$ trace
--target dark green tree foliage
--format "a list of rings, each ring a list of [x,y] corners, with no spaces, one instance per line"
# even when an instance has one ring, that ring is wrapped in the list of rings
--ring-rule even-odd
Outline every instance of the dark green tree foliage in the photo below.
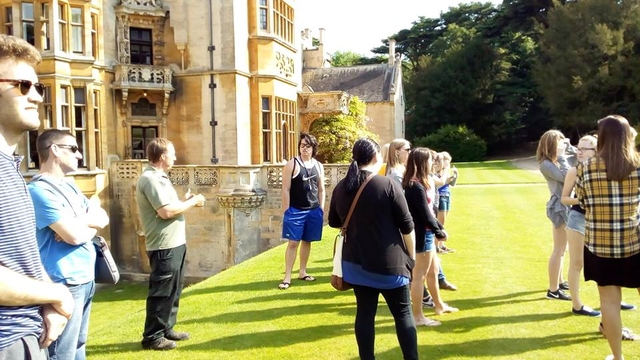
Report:
[[[535,67],[534,77],[549,106],[555,125],[565,130],[571,130],[577,136],[595,127],[595,120],[615,112],[634,121],[640,114],[640,85],[639,45],[640,41],[640,16],[639,1],[590,0],[567,3],[563,6],[557,6],[548,13],[549,28],[545,30],[541,43],[541,56]]]
[[[378,136],[370,131],[367,127],[366,104],[355,96],[350,99],[349,106],[349,113],[345,114],[325,116],[318,119],[313,122],[310,128],[310,133],[316,137],[319,143],[317,157],[319,161],[327,163],[349,163],[352,157],[352,151],[353,145],[359,138],[368,137],[378,142]]]
[[[480,161],[484,159],[487,149],[486,142],[481,138],[476,135],[464,125],[460,126],[446,125],[434,133],[414,140],[414,146],[425,146],[437,151],[448,151],[452,157],[456,162],[465,161]]]

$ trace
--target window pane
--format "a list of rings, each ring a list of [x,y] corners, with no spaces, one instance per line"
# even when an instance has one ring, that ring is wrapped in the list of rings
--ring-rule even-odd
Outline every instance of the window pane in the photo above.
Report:
[[[5,7],[5,22],[7,23],[11,23],[13,20],[12,11],[12,7]]]
[[[86,156],[86,140],[85,131],[76,131],[75,136],[79,149],[78,151],[82,154],[82,159],[78,159],[78,167],[81,168],[86,168],[86,162],[85,164]]]
[[[74,103],[77,104],[86,104],[85,92],[85,88],[81,87],[79,88],[74,88]]]
[[[33,20],[34,18],[34,13],[33,4],[31,3],[22,3],[22,19],[29,20]]]
[[[78,26],[72,26],[72,35],[71,33],[72,41],[72,51],[75,52],[81,53],[83,50],[83,33],[82,35],[83,30],[82,27]]]
[[[75,122],[75,127],[78,128],[86,128],[86,124],[85,107],[81,106],[75,106],[74,108]]]
[[[82,16],[82,9],[80,8],[71,8],[71,21],[72,23],[81,24],[83,23]]]

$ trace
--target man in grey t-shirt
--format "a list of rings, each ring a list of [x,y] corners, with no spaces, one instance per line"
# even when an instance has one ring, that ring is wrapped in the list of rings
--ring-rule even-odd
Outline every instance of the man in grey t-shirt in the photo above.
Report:
[[[150,263],[149,292],[146,305],[146,317],[142,343],[143,348],[155,350],[169,350],[176,347],[175,341],[186,340],[190,337],[187,333],[174,331],[173,327],[176,323],[179,300],[184,281],[184,269],[186,250],[186,238],[184,213],[195,206],[204,206],[205,198],[202,194],[194,195],[189,190],[182,201],[178,196],[170,181],[166,172],[172,167],[176,159],[175,147],[168,139],[159,138],[151,141],[146,148],[149,164],[137,182],[136,197],[142,225],[146,238],[146,248]]]

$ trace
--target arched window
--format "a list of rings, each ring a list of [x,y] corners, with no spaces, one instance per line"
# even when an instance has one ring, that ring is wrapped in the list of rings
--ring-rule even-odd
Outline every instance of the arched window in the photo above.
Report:
[[[144,98],[140,98],[137,103],[131,103],[131,110],[132,116],[156,116],[156,104],[150,103],[148,99]]]

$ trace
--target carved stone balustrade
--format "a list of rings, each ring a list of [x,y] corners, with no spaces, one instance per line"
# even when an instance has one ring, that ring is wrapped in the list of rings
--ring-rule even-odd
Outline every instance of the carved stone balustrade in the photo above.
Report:
[[[120,89],[122,92],[122,99],[121,110],[123,114],[126,113],[127,107],[128,93],[130,89],[148,91],[161,91],[164,95],[162,110],[163,115],[167,115],[170,93],[174,91],[172,83],[173,71],[167,66],[142,65],[132,64],[120,64],[116,66],[116,76],[113,84],[115,89]]]
[[[162,0],[121,0],[120,5],[124,10],[130,13],[137,14],[144,14],[153,13],[159,11],[164,11],[164,5]]]
[[[249,215],[251,211],[260,207],[265,201],[267,192],[261,189],[249,190],[238,189],[230,192],[219,192],[217,195],[217,199],[221,207],[227,209],[234,209],[242,211],[247,215]]]
[[[327,115],[348,114],[349,110],[348,105],[350,97],[346,92],[340,91],[329,91],[327,92],[304,92],[300,94],[301,102],[299,106],[299,111],[301,115],[301,119],[302,131],[309,131],[312,122],[318,118]]]

